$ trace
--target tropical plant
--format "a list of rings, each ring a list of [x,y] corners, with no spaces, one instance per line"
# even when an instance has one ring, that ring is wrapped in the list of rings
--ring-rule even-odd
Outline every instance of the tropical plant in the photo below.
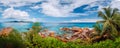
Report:
[[[41,27],[39,22],[35,22],[37,23],[33,23],[32,29],[31,27],[32,32],[37,33],[41,30]]]
[[[29,32],[23,34],[26,36],[24,38],[25,42],[24,42],[26,45],[26,47],[35,48],[35,47],[39,47],[38,42],[36,42],[36,40],[39,41],[37,40],[41,41],[41,39],[39,35],[38,34],[38,33],[41,29],[40,25],[37,21],[36,23],[33,23],[33,25],[30,31],[29,29]]]
[[[94,26],[95,31],[97,31],[97,34],[100,35],[99,33],[103,32],[102,31],[102,25],[98,23],[97,22]]]
[[[17,30],[13,29],[8,36],[2,37],[0,37],[0,48],[25,48],[24,43],[22,39],[21,35]]]
[[[99,11],[98,13],[99,17],[100,17],[104,20],[100,21],[97,21],[97,23],[102,23],[103,25],[102,29],[104,30],[101,31],[101,35],[103,35],[107,34],[108,35],[109,33],[110,36],[114,36],[114,37],[118,35],[119,31],[118,29],[120,26],[120,13],[117,11],[120,11],[116,8],[112,9],[114,8],[108,7],[107,8],[103,8],[103,11]]]

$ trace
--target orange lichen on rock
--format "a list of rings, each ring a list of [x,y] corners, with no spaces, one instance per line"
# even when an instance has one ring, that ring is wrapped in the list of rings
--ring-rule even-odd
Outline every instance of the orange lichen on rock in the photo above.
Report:
[[[45,38],[46,37],[44,33],[43,35],[40,31],[38,34],[43,38]]]
[[[50,32],[49,35],[51,37],[55,37],[55,33],[54,32]]]

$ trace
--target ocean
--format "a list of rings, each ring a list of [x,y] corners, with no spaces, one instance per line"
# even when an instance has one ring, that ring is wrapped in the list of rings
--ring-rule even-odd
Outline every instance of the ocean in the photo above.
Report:
[[[90,28],[94,28],[92,27],[96,24],[94,23],[90,23],[86,22],[88,23],[40,23],[41,27],[42,27],[49,30],[57,32],[61,31],[60,30],[60,28],[64,27],[68,27],[68,28],[72,27],[76,27],[85,28],[85,27]],[[20,22],[20,23],[15,22],[17,23],[11,22],[13,23],[0,23],[0,29],[7,27],[11,27],[18,30],[20,32],[27,32],[29,28],[31,28],[33,24],[34,23],[24,23]]]

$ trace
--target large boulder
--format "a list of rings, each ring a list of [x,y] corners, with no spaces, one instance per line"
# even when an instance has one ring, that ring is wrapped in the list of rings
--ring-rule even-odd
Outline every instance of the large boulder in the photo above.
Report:
[[[54,32],[50,32],[49,35],[49,36],[54,37],[55,37],[55,33]]]
[[[76,27],[72,27],[71,31],[72,30],[74,32],[83,32],[82,28]]]
[[[65,28],[60,28],[60,30],[65,31],[70,31],[72,29],[68,28],[64,27]]]

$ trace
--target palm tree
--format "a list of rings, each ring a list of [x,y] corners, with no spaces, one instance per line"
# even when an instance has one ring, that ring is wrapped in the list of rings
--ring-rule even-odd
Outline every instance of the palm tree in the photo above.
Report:
[[[120,30],[119,31],[120,25],[120,13],[117,11],[120,11],[116,8],[112,9],[114,8],[108,7],[107,8],[103,8],[103,11],[99,11],[98,14],[98,16],[102,18],[104,20],[100,21],[97,21],[97,23],[102,23],[103,25],[102,29],[103,29],[101,33],[101,35],[110,34],[111,36],[115,36],[118,35],[118,34]]]
[[[97,22],[94,26],[94,30],[97,31],[97,34],[103,32],[102,31],[102,25],[98,23]],[[101,34],[99,34],[99,35],[100,35]]]

